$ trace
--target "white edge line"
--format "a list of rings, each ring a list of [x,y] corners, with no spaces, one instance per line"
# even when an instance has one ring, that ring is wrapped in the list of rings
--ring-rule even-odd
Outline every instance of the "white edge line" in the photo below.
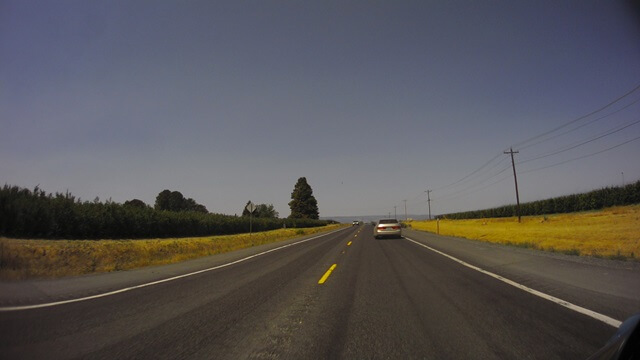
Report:
[[[539,297],[553,302],[576,312],[583,314],[617,328],[622,324],[622,322],[607,316],[585,308],[553,296],[547,294],[531,288],[496,274],[473,265],[440,251],[412,239],[405,237],[405,239],[418,245],[426,248],[441,255],[446,257],[467,267],[492,277],[517,288]]]
[[[230,262],[212,267],[176,276],[155,281],[141,284],[108,292],[98,294],[90,296],[54,302],[30,305],[4,307],[0,307],[0,312],[5,312],[25,310],[36,309],[90,300],[113,295],[129,291],[175,280],[222,268],[243,262],[253,258],[261,256],[272,252],[303,243],[344,230],[345,229],[338,229],[333,231],[306,239],[285,245]]]

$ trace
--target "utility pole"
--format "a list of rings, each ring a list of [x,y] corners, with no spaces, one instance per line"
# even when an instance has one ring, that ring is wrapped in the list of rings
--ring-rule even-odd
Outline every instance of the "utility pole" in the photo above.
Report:
[[[517,204],[517,209],[518,221],[520,224],[521,220],[521,216],[520,207],[519,196],[517,178],[515,167],[514,156],[512,155],[519,153],[519,151],[515,151],[511,148],[510,147],[510,151],[504,151],[504,154],[510,154],[511,157],[513,170],[515,185]]]
[[[407,204],[407,200],[402,200],[404,201],[405,215],[405,221],[408,221],[407,213],[407,209],[406,204]]]
[[[624,177],[624,172],[621,172],[622,178],[622,185],[624,188],[625,184]]]
[[[390,213],[391,215],[391,212],[387,213],[389,214],[388,216],[389,220],[391,218]]]
[[[394,206],[394,218],[398,219],[397,218],[397,209],[396,211],[397,207],[398,206]]]
[[[429,220],[431,220],[431,213],[430,200],[431,202],[430,197],[430,192],[433,190],[426,190],[425,192],[427,193],[428,199],[428,208]]]

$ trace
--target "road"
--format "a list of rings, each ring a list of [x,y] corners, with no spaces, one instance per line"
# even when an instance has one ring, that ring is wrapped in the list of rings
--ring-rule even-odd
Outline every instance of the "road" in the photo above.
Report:
[[[228,266],[165,282],[103,297],[43,308],[0,312],[0,353],[3,359],[68,358],[112,359],[321,359],[330,358],[359,359],[454,359],[463,358],[584,359],[597,350],[616,331],[615,327],[514,287],[406,239],[374,240],[371,225],[350,228],[251,258]],[[617,266],[609,267],[538,255],[520,249],[481,245],[465,240],[452,240],[429,234],[407,231],[406,237],[460,257],[465,261],[514,277],[530,286],[619,319],[640,310],[639,270]],[[622,282],[600,293],[593,283],[601,280],[577,281],[589,273],[602,274],[604,269]],[[231,261],[247,254],[207,257],[191,264],[200,268]],[[124,272],[90,277],[91,282],[108,282]],[[542,264],[545,269],[563,269],[557,280],[534,264]],[[321,285],[317,283],[334,263],[335,268]],[[20,289],[21,284],[5,284],[0,289]],[[80,296],[83,289],[73,289],[77,293],[57,296]],[[127,278],[125,286],[143,280]],[[84,277],[67,281],[81,284]],[[490,253],[501,254],[498,260]],[[616,283],[607,277],[605,283]],[[29,304],[35,298],[25,298]]]

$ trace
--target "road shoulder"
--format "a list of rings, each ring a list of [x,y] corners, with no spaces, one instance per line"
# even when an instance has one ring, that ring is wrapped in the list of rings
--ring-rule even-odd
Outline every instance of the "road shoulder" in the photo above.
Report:
[[[16,306],[60,301],[110,292],[129,287],[191,273],[229,263],[284,246],[301,242],[307,240],[312,241],[333,234],[352,229],[348,227],[337,230],[305,236],[243,249],[236,251],[204,257],[167,265],[151,266],[132,270],[75,276],[52,279],[33,279],[17,281],[0,281],[0,307]]]
[[[460,238],[436,235],[431,233],[408,229],[403,231],[405,236],[471,264],[537,290],[621,320],[640,311],[640,263],[634,262],[580,257],[501,245]]]

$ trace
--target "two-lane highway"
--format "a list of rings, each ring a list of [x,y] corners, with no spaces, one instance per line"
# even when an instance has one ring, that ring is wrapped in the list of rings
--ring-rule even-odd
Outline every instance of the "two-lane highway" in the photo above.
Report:
[[[405,239],[374,240],[370,225],[350,228],[214,270],[101,298],[38,309],[0,312],[0,352],[3,358],[93,358],[211,359],[264,358],[312,359],[319,358],[427,358],[431,359],[480,358],[584,359],[597,350],[616,330],[611,326],[525,292],[458,263]]]

